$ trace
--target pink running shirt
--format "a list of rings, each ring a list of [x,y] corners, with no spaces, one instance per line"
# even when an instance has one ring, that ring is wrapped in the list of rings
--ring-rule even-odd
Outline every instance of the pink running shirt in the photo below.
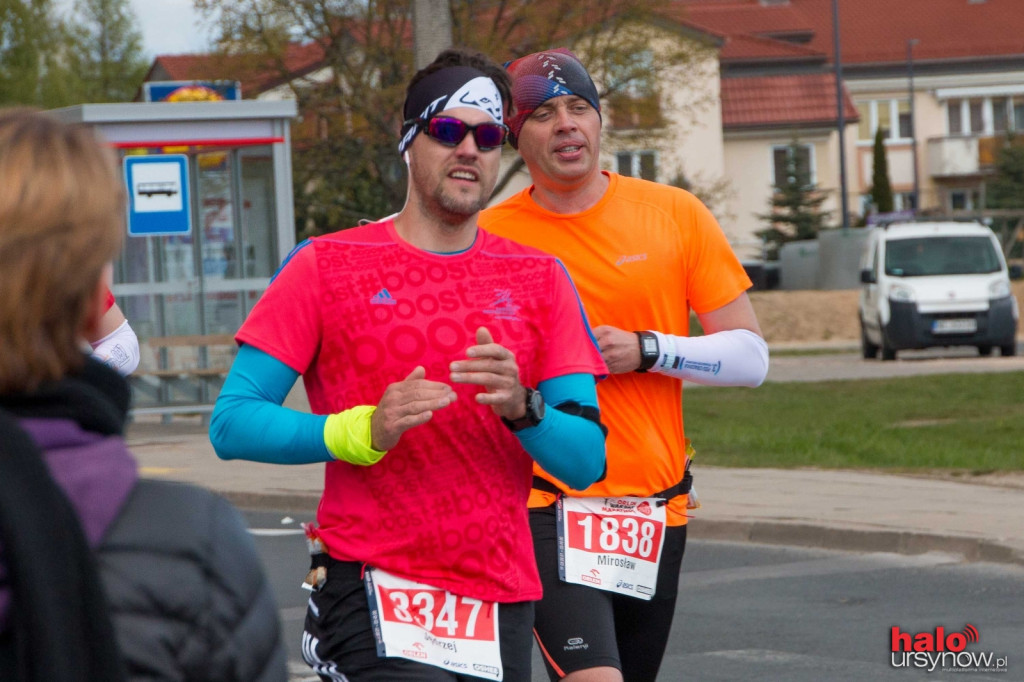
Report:
[[[515,352],[523,385],[534,386],[543,380],[571,373],[606,374],[574,288],[560,262],[545,253],[481,231],[470,250],[444,256],[416,249],[398,237],[390,220],[314,238],[294,249],[237,334],[238,341],[255,346],[302,374],[312,412],[327,415],[359,405],[376,405],[388,384],[403,379],[418,365],[425,366],[427,379],[448,382],[450,362],[464,357],[478,327],[487,326],[496,341]],[[318,521],[330,554],[336,559],[361,561],[403,577],[478,599],[503,602],[534,600],[541,596],[527,514],[533,461],[492,410],[475,402],[476,386],[453,384],[459,399],[423,425],[410,430],[380,462],[367,468],[336,461],[327,464]]]

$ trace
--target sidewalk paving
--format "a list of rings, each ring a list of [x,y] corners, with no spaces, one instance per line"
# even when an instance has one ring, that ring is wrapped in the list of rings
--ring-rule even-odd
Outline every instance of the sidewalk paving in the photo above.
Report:
[[[862,551],[893,552],[911,554],[935,551],[958,553],[969,561],[999,561],[1024,565],[1024,476],[991,476],[962,481],[911,475],[883,474],[859,471],[742,469],[699,466],[695,465],[695,486],[702,503],[690,526],[691,537]],[[197,418],[178,417],[167,425],[156,421],[132,423],[128,429],[128,442],[139,461],[143,477],[185,481],[218,491],[241,508],[280,510],[312,520],[322,487],[323,465],[288,466],[239,461],[221,461],[214,453],[205,428]]]

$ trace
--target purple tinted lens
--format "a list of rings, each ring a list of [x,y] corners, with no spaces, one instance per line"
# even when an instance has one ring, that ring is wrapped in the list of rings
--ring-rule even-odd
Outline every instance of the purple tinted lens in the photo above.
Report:
[[[482,123],[474,127],[474,139],[479,149],[486,150],[499,147],[505,142],[506,131],[505,127],[499,124],[493,123]]]
[[[438,117],[429,120],[427,126],[426,131],[429,136],[444,144],[454,146],[460,143],[469,131],[469,126],[464,122],[458,119]]]
[[[485,151],[499,147],[504,143],[506,131],[505,127],[496,123],[482,123],[474,125],[470,125],[459,119],[444,117],[434,117],[427,122],[426,131],[428,136],[448,146],[457,146],[471,130],[478,148]]]

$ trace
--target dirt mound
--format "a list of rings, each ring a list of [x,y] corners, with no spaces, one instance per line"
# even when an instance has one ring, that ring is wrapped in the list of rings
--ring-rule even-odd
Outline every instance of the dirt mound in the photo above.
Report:
[[[857,306],[858,290],[836,290],[832,291],[756,291],[749,294],[766,340],[771,343],[788,342],[846,341],[857,342],[860,337]],[[1024,308],[1024,280],[1013,282],[1013,289],[1019,304]]]

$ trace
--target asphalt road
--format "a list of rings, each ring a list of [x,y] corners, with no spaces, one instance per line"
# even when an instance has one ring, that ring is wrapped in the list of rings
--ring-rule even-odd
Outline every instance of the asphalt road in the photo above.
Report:
[[[944,670],[941,664],[932,672],[909,665],[893,665],[890,629],[895,626],[905,633],[962,633],[969,622],[980,634],[979,641],[968,644],[966,654],[992,654],[995,666],[1006,656],[999,680],[1024,680],[1024,665],[1019,658],[1024,631],[1020,605],[1024,592],[1024,567],[964,562],[960,557],[933,553],[914,556],[801,549],[767,545],[693,540],[689,543],[680,584],[682,595],[659,682],[692,681],[776,680],[790,682],[962,679],[971,672]],[[772,357],[768,381],[816,381],[836,379],[866,379],[925,374],[1024,371],[1024,356],[980,358],[972,347],[902,352],[896,361],[865,360],[854,350],[800,355],[777,351]],[[317,680],[302,662],[299,649],[307,592],[299,587],[309,565],[299,523],[304,520],[269,511],[245,511],[278,601],[294,682]],[[535,650],[533,682],[546,681],[539,655]],[[896,663],[907,663],[898,653]]]
[[[917,351],[901,351],[895,361],[863,360],[859,351],[842,350],[832,353],[815,352],[806,354],[796,354],[785,349],[776,349],[770,357],[767,381],[810,381],[887,378],[928,374],[957,373],[984,373],[1024,371],[1024,344],[1019,344],[1017,356],[1001,357],[997,352],[989,357],[979,357],[975,348],[971,347],[936,348]]]
[[[997,680],[1024,680],[1024,666],[1019,657],[1024,628],[1020,605],[1024,589],[1024,567],[964,562],[958,556],[935,553],[911,556],[881,553],[856,553],[710,541],[691,541],[688,546],[680,583],[681,598],[659,682],[762,680],[785,682],[841,682],[964,679],[962,672],[943,671],[941,664],[932,672],[902,664],[903,653],[896,654],[897,668],[891,657],[891,627],[915,637],[942,627],[946,633],[963,633],[969,623],[979,632],[979,641],[966,647],[966,655],[992,654],[993,668],[1006,656],[1006,669]],[[307,593],[299,587],[308,565],[304,540],[297,526],[302,519],[289,519],[273,512],[247,512],[246,517],[254,534],[279,604],[294,682],[316,680],[302,662],[299,647]],[[533,682],[546,681],[539,655],[535,650]]]

